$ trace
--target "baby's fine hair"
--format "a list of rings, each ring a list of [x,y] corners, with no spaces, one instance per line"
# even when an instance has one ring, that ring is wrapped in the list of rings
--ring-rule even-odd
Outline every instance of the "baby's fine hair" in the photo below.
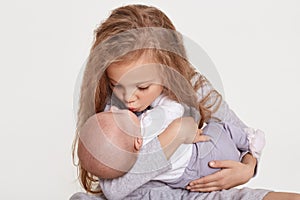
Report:
[[[142,5],[128,5],[114,9],[109,17],[95,30],[95,37],[86,66],[81,87],[80,100],[80,106],[78,112],[77,131],[73,146],[73,159],[76,152],[76,147],[78,143],[78,131],[89,117],[98,112],[103,112],[106,105],[112,96],[112,90],[110,89],[108,79],[105,72],[107,67],[113,63],[131,63],[145,56],[153,62],[159,65],[162,72],[164,89],[163,93],[172,99],[193,107],[199,110],[201,117],[199,124],[199,128],[211,117],[212,109],[219,106],[205,105],[208,100],[217,104],[221,101],[215,100],[211,101],[212,96],[219,100],[220,95],[215,91],[211,92],[199,102],[196,95],[199,88],[209,83],[204,76],[200,75],[188,61],[185,50],[182,37],[176,30],[170,19],[161,11],[155,7]],[[78,161],[80,181],[86,191],[93,193],[98,193],[102,191],[94,185],[98,185],[98,179],[82,167]]]
[[[137,158],[137,154],[134,148],[134,139],[137,137],[141,137],[139,124],[137,124],[130,118],[129,113],[131,111],[118,111],[114,112],[102,112],[94,115],[89,118],[79,132],[79,137],[80,139],[78,148],[82,148],[78,155],[80,161],[84,163],[84,168],[95,175],[100,178],[110,179],[120,177],[130,170]]]

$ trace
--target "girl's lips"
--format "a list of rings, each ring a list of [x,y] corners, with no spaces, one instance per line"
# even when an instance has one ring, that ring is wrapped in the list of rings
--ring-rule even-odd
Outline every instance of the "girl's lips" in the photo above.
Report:
[[[134,112],[138,109],[134,108],[129,107],[128,109],[133,112]]]

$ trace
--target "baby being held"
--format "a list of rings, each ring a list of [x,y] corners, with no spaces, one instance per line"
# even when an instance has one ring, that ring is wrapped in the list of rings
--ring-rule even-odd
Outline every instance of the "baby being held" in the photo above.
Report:
[[[82,148],[78,152],[78,156],[83,168],[102,179],[111,179],[119,177],[123,175],[129,171],[136,161],[138,154],[137,154],[142,146],[142,141],[139,121],[135,114],[127,110],[112,109],[110,111],[98,113],[89,118],[80,130],[79,143],[78,148]]]

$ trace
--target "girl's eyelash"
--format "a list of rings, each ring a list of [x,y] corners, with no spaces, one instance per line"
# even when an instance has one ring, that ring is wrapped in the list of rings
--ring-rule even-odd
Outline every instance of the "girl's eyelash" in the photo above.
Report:
[[[150,86],[137,87],[139,90],[145,90],[149,88],[151,86],[149,85]],[[121,87],[121,85],[110,83],[110,86],[114,88],[117,87]]]
[[[145,86],[147,87],[138,87],[139,90],[145,90],[149,88],[149,86]]]

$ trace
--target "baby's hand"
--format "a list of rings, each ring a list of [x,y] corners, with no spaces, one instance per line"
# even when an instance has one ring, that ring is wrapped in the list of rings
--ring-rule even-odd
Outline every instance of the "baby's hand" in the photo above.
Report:
[[[202,130],[200,129],[198,129],[198,127],[193,118],[191,117],[182,117],[184,118],[179,118],[173,121],[171,125],[174,126],[177,131],[177,135],[175,139],[180,141],[180,143],[185,144],[190,144],[202,141],[208,141],[210,138],[208,136],[204,135],[202,135]]]
[[[202,142],[209,141],[210,139],[210,137],[206,135],[201,134],[203,133],[202,129],[198,129],[193,141],[193,143]]]

